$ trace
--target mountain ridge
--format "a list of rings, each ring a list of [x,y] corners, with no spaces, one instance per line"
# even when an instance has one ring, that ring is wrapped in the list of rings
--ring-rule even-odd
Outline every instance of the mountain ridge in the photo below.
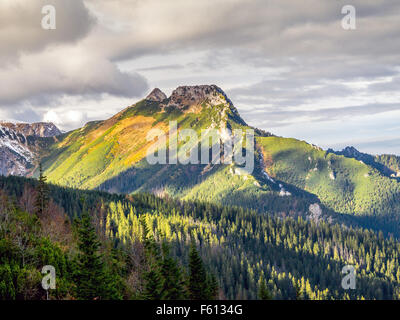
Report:
[[[346,215],[358,215],[371,217],[381,215],[392,215],[400,211],[400,185],[397,180],[370,164],[361,162],[348,154],[342,155],[296,139],[280,137],[247,125],[227,95],[217,85],[178,86],[168,98],[159,88],[153,89],[147,97],[128,107],[106,120],[90,122],[81,128],[50,138],[35,138],[42,143],[35,163],[42,162],[49,182],[63,186],[84,189],[95,189],[115,193],[125,193],[150,192],[155,194],[187,200],[199,200],[228,205],[236,205],[254,209],[262,213],[268,212],[283,215],[314,217],[316,212],[321,211],[321,219],[330,219]],[[231,137],[234,129],[240,129],[244,132],[249,129],[255,129],[254,172],[247,172],[237,164],[164,164],[150,165],[146,159],[146,152],[155,142],[146,138],[152,129],[168,132],[170,121],[176,122],[178,131],[191,128],[199,136],[204,129],[215,128],[221,135]],[[28,171],[37,176],[37,167],[32,164]],[[316,211],[316,204],[321,209]]]
[[[348,158],[353,158],[357,160],[367,164],[375,168],[385,175],[394,178],[400,178],[400,157],[395,155],[389,154],[375,155],[375,156],[365,153],[358,151],[354,146],[348,146],[340,151],[336,151],[330,148],[326,151],[329,153],[333,153],[338,155],[342,155]]]

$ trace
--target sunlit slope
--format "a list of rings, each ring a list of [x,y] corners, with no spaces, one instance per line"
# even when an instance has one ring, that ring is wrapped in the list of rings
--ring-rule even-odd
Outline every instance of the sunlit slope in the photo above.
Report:
[[[265,171],[272,177],[286,182],[318,196],[322,203],[340,213],[359,214],[390,214],[400,212],[400,185],[396,180],[383,176],[375,169],[357,160],[335,155],[305,142],[294,139],[275,137],[258,137],[257,142],[261,146],[266,165]]]
[[[65,137],[61,142],[53,146],[50,156],[45,159],[45,166],[49,181],[62,185],[81,188],[90,189],[97,187],[103,182],[117,175],[145,157],[146,152],[149,144],[146,139],[146,135],[149,130],[153,128],[158,128],[164,130],[168,130],[164,122],[159,122],[155,124],[156,119],[150,116],[144,115],[138,115],[130,117],[125,116],[128,110],[108,120],[96,123],[90,123],[83,128],[72,132]]]
[[[158,176],[157,171],[167,169],[173,171],[177,168],[168,166],[158,167],[149,165],[145,159],[148,149],[152,143],[146,140],[149,131],[153,129],[160,129],[167,134],[170,121],[175,121],[179,130],[190,128],[195,130],[200,138],[201,130],[209,128],[223,129],[248,128],[224,94],[211,87],[210,97],[186,104],[180,100],[177,106],[168,99],[162,102],[145,99],[124,110],[110,119],[103,121],[91,123],[82,128],[65,135],[61,142],[53,145],[48,156],[43,159],[46,174],[50,182],[65,186],[89,189],[98,188],[111,179],[123,175],[129,169],[136,168],[141,171],[149,173],[148,180]],[[172,179],[179,173],[168,172],[167,176]],[[202,171],[204,166],[197,166],[196,172]],[[131,181],[131,186],[136,186],[135,181]],[[119,191],[122,186],[116,186]],[[170,99],[177,99],[173,95]]]

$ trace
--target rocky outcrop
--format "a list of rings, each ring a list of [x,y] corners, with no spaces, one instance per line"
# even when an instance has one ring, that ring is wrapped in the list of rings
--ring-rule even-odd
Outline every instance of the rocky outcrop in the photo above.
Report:
[[[169,99],[169,105],[183,106],[188,106],[200,104],[206,101],[213,105],[223,104],[229,101],[226,96],[222,89],[221,89],[215,85],[198,85],[196,86],[181,86],[174,90],[171,95]]]
[[[164,92],[157,88],[156,88],[151,91],[151,93],[144,99],[157,102],[162,102],[163,100],[167,99],[167,97]]]

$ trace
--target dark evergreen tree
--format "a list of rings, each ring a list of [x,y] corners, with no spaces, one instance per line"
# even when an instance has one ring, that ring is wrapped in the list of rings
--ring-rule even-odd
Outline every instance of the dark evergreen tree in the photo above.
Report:
[[[207,300],[210,298],[209,293],[210,295],[207,278],[207,274],[202,260],[197,250],[194,240],[192,240],[190,249],[189,254],[189,296],[191,300]]]
[[[49,191],[47,183],[47,177],[44,175],[42,165],[40,162],[39,167],[39,181],[36,188],[37,192],[36,193],[35,212],[38,216],[42,216],[45,212],[48,206],[49,200]]]
[[[260,300],[271,300],[272,298],[272,296],[267,287],[267,285],[265,279],[262,277],[260,280],[259,290],[258,295]]]
[[[143,298],[147,300],[160,300],[164,299],[163,287],[164,285],[164,280],[162,276],[161,269],[162,259],[158,248],[153,236],[149,234],[150,232],[146,222],[142,218],[141,223],[143,231],[142,240],[144,244],[145,252],[145,257],[146,269],[143,275],[144,281],[144,287]]]
[[[162,245],[163,259],[161,272],[164,279],[163,289],[162,290],[164,294],[164,299],[169,300],[181,300],[187,298],[187,293],[185,287],[185,282],[182,268],[178,264],[178,263],[170,254],[170,247],[165,241]]]
[[[115,299],[119,298],[119,294],[115,290],[115,286],[111,285],[112,277],[107,273],[102,259],[102,255],[99,251],[100,243],[97,238],[96,232],[91,222],[91,219],[87,211],[85,210],[82,215],[78,228],[78,238],[79,236],[78,247],[79,251],[77,264],[77,268],[75,273],[76,285],[76,294],[77,298],[85,300],[104,299]]]
[[[217,280],[214,274],[208,274],[207,277],[207,298],[210,300],[214,300],[218,299],[219,289],[218,281]]]

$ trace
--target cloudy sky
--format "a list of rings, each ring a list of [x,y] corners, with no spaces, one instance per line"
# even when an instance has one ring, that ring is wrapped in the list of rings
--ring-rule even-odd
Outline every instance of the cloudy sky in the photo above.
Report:
[[[400,0],[306,0],[302,1],[284,0],[76,0],[0,0],[0,119],[31,122],[38,121],[52,121],[65,130],[76,128],[90,120],[107,118],[143,97],[154,87],[158,87],[168,94],[178,85],[216,84],[225,91],[248,123],[279,135],[299,138],[323,146],[338,149],[351,144],[368,153],[400,153]],[[56,7],[56,30],[44,30],[41,25],[42,9],[46,4]],[[342,8],[346,5],[353,5],[356,10],[356,30],[345,30],[342,26]]]

